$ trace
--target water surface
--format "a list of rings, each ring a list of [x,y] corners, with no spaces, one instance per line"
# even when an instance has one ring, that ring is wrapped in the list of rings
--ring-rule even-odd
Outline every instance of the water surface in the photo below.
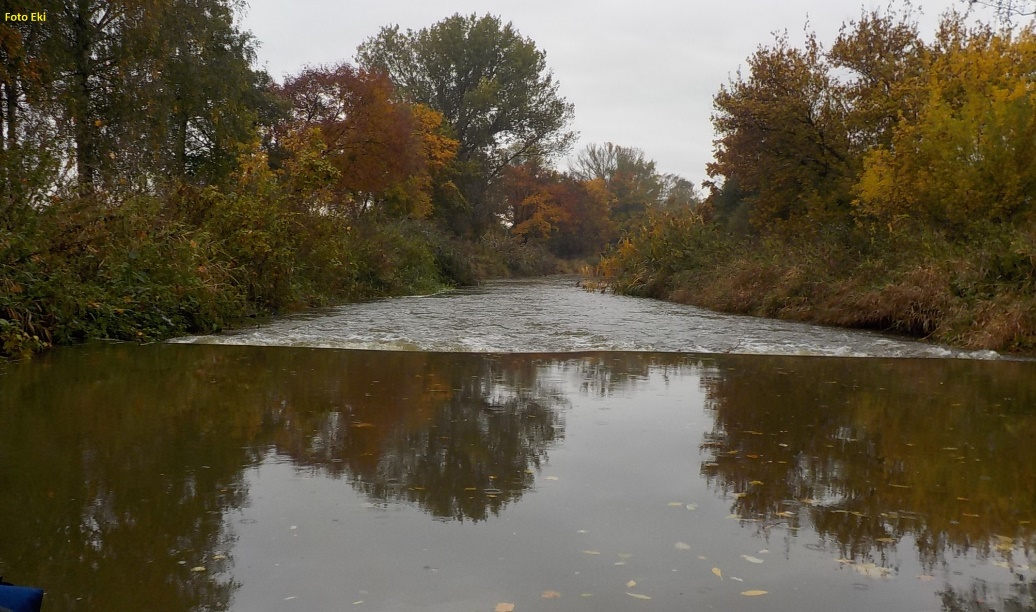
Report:
[[[965,351],[869,332],[762,318],[718,313],[692,306],[654,300],[582,291],[575,276],[494,281],[478,287],[463,288],[434,295],[391,299],[348,305],[280,319],[272,323],[221,335],[185,337],[176,342],[272,346],[295,346],[357,349],[511,353],[518,352],[643,351],[890,357],[940,357],[997,358],[993,351]]]
[[[1036,364],[1029,362],[603,352],[556,354],[492,354],[164,344],[147,346],[101,345],[55,350],[32,362],[7,364],[0,375],[0,572],[11,580],[47,587],[47,610],[490,610],[503,601],[518,610],[987,610],[1033,609],[1036,559]]]

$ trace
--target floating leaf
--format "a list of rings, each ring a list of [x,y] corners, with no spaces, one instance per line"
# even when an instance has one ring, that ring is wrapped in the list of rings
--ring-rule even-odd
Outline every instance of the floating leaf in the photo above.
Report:
[[[376,427],[373,423],[365,422],[358,422],[351,425],[354,428],[372,428]]]
[[[699,506],[695,503],[690,503],[685,506],[687,510],[692,511],[696,510]]]
[[[561,597],[561,593],[555,590],[546,590],[541,593],[541,598],[546,599],[556,599]]]
[[[559,479],[559,477],[555,476],[547,476],[546,475],[545,480],[552,481],[558,481]]]
[[[679,507],[683,505],[683,503],[681,502],[669,502],[667,505],[670,507]]]
[[[598,551],[594,550],[584,550],[582,551],[584,554],[591,555],[598,555],[602,554]]]
[[[713,574],[721,579],[723,578],[722,573],[722,571],[717,567],[713,567],[711,571]]]
[[[195,572],[205,572],[206,568],[203,566],[195,566],[197,567],[192,567],[190,571]]]
[[[626,592],[627,595],[633,598],[643,600],[650,600],[653,599],[649,596],[643,594],[628,592]]]
[[[633,588],[637,584],[635,580],[630,580],[626,583],[626,587],[629,588]]]
[[[768,591],[762,590],[748,590],[741,592],[741,595],[749,597],[753,597],[760,596],[764,595],[768,593]]]
[[[678,550],[690,550],[691,546],[685,542],[679,541],[674,544],[674,547]]]
[[[515,608],[515,603],[500,602],[502,603],[498,603],[494,609],[494,612],[514,612]]]
[[[752,556],[744,554],[740,556],[745,560],[751,563],[760,564],[764,562],[762,559]]]
[[[750,485],[758,486],[764,484],[763,481],[755,480],[749,482]]]

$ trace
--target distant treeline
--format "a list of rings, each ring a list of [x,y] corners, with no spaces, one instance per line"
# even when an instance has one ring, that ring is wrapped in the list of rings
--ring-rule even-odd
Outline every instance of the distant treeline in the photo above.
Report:
[[[698,208],[652,215],[602,262],[601,269],[617,291],[675,299],[722,310],[902,332],[975,348],[1030,351],[1036,348],[1036,35],[1033,24],[1011,28],[969,27],[960,15],[945,16],[931,40],[923,39],[910,15],[872,11],[845,25],[829,48],[809,33],[803,46],[793,46],[785,35],[758,49],[739,73],[715,95],[713,121],[717,136],[706,201]]]
[[[255,39],[235,26],[235,0],[40,0],[33,9],[47,12],[47,22],[3,22],[0,30],[0,355],[24,355],[48,346],[96,337],[147,340],[192,331],[212,331],[247,315],[472,282],[479,277],[571,270],[613,242],[636,214],[656,202],[694,199],[694,190],[681,178],[659,175],[639,151],[608,145],[587,150],[578,176],[552,171],[551,162],[570,147],[574,135],[566,128],[573,114],[536,44],[496,17],[456,15],[417,32],[386,26],[360,46],[354,63],[308,67],[278,83],[255,65]]]

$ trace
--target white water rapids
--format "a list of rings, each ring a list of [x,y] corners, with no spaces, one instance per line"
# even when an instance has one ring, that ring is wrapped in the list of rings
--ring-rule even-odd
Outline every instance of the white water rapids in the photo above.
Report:
[[[964,351],[877,333],[779,320],[723,314],[691,306],[648,299],[589,292],[579,289],[576,277],[552,277],[527,280],[501,280],[427,296],[413,296],[350,304],[284,317],[259,326],[234,330],[223,334],[176,338],[171,342],[269,346],[291,346],[350,349],[504,353],[548,353],[594,351],[645,351],[875,357],[998,358],[993,351]]]

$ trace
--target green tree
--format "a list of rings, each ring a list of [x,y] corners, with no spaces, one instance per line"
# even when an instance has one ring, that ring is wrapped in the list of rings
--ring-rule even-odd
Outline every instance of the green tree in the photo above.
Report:
[[[505,24],[498,17],[456,14],[424,29],[403,31],[397,26],[386,27],[360,45],[357,56],[360,66],[368,70],[386,72],[397,86],[399,95],[409,102],[424,104],[441,113],[459,142],[457,182],[468,208],[464,215],[453,215],[449,220],[454,229],[478,234],[496,224],[501,204],[490,197],[491,189],[507,166],[537,157],[549,157],[567,149],[574,135],[565,129],[573,114],[573,107],[559,93],[559,85],[547,67],[544,52],[509,23]]]

